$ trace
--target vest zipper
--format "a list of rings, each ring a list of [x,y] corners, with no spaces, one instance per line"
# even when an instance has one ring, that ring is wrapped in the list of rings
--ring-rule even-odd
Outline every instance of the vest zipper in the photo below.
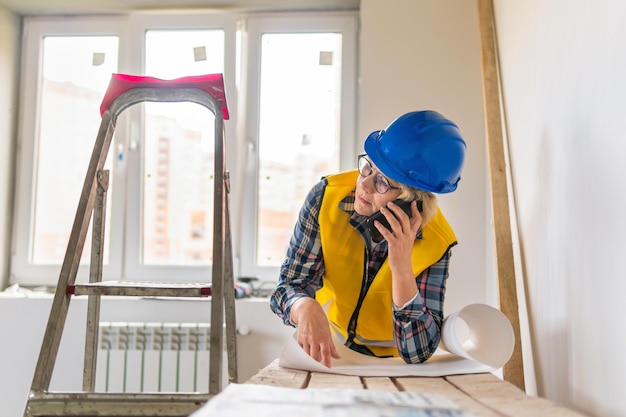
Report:
[[[364,250],[364,261],[363,268],[362,285],[357,304],[350,319],[347,331],[347,343],[353,344],[356,336],[356,331],[358,319],[364,298],[366,295],[373,280],[367,280],[368,271],[369,255],[366,247]]]

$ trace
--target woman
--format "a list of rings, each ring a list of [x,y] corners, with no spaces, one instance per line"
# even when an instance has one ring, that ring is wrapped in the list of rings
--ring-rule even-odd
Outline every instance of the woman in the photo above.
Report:
[[[287,324],[297,327],[297,341],[307,354],[327,367],[331,367],[331,358],[340,358],[330,336],[333,331],[337,339],[351,349],[364,354],[381,357],[400,356],[408,363],[420,363],[428,359],[438,347],[443,316],[443,303],[452,247],[457,243],[454,233],[438,206],[435,193],[447,193],[455,190],[460,179],[466,146],[457,126],[436,111],[419,111],[405,114],[394,120],[385,130],[372,132],[364,143],[365,154],[358,157],[358,169],[323,178],[309,193],[300,212],[280,274],[280,278],[271,298],[271,308]],[[378,220],[373,222],[373,229],[368,228],[368,218],[380,212],[390,225],[388,229]],[[404,201],[410,202],[408,214],[398,205]]]

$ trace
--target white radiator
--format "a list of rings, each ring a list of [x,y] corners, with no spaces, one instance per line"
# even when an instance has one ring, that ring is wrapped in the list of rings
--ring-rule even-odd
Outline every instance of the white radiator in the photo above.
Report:
[[[210,325],[206,323],[139,323],[101,322],[99,329],[99,345],[96,372],[96,392],[208,392],[209,370]],[[222,386],[225,387],[228,379],[226,352],[223,352]]]

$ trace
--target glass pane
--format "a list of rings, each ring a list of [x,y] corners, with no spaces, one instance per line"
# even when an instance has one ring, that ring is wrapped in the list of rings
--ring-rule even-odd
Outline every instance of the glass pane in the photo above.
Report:
[[[284,259],[286,247],[299,211],[307,192],[322,176],[339,170],[339,151],[341,72],[341,51],[342,35],[335,33],[283,33],[262,35],[259,146],[259,160],[257,265],[262,266],[278,266]]]
[[[32,241],[32,263],[41,265],[62,263],[91,154],[101,120],[99,107],[113,72],[117,72],[118,60],[118,38],[114,36],[69,36],[55,37],[47,36],[43,42],[43,57],[37,148],[34,219]],[[110,216],[107,216],[104,257],[104,263],[108,261],[108,238],[110,227]],[[82,258],[88,263],[91,239],[88,235]],[[109,187],[107,213],[110,213],[113,184]],[[109,162],[112,158],[107,158],[106,169],[111,169]]]
[[[209,265],[212,259],[213,233],[214,119],[213,113],[205,107],[195,103],[178,103],[145,103],[143,187],[143,263],[147,265]],[[220,30],[179,30],[153,31],[146,32],[146,75],[169,79],[192,75],[223,73],[224,61],[224,32]]]

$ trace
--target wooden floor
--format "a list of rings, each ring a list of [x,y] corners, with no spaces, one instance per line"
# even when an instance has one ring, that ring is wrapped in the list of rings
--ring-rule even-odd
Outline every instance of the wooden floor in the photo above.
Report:
[[[276,360],[251,378],[246,383],[260,384],[293,388],[338,388],[367,389],[387,391],[406,391],[438,394],[458,404],[461,409],[472,412],[478,417],[516,417],[520,416],[537,417],[552,416],[579,417],[584,415],[544,399],[529,396],[510,383],[503,381],[490,373],[459,375],[440,377],[362,377],[310,372],[279,367]]]

